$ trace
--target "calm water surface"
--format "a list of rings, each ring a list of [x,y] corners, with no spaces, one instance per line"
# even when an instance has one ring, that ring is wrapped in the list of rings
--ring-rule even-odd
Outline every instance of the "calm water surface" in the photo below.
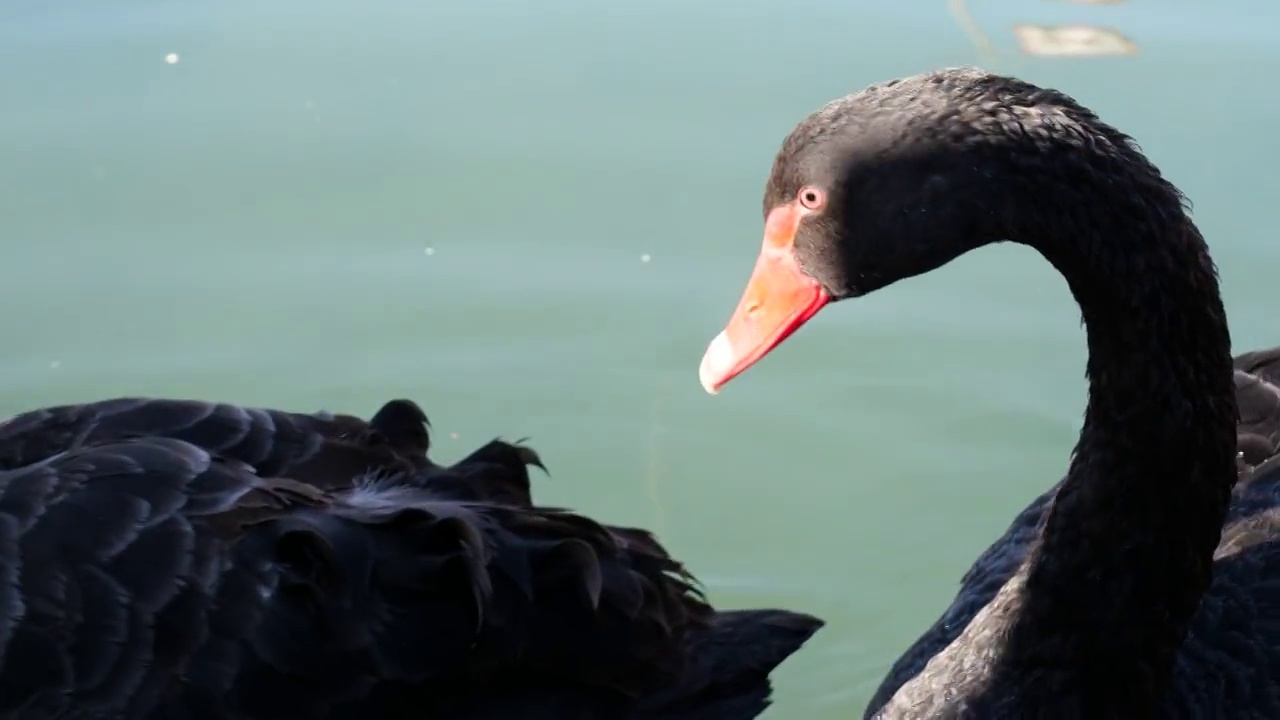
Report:
[[[702,394],[695,373],[703,349],[735,304],[759,246],[761,189],[779,140],[812,108],[873,81],[949,65],[978,64],[1066,90],[1133,135],[1191,199],[1220,266],[1238,350],[1280,341],[1274,318],[1276,143],[1280,98],[1266,83],[1280,74],[1279,9],[1261,0],[1133,2],[1109,6],[1011,0],[972,0],[967,11],[990,45],[972,37],[945,2],[680,2],[293,0],[163,1],[9,0],[0,7],[0,301],[0,413],[124,394],[195,396],[298,409],[367,413],[394,395],[418,398],[431,416],[446,461],[496,435],[532,437],[554,474],[537,486],[542,501],[572,506],[604,520],[649,526],[706,581],[712,600],[724,606],[785,606],[819,614],[831,624],[779,671],[773,718],[843,719],[860,710],[886,667],[950,600],[961,573],[1025,503],[1061,475],[1081,419],[1084,351],[1077,312],[1062,281],[1029,249],[985,248],[934,274],[830,311],[716,398]],[[1083,23],[1114,27],[1140,46],[1138,56],[1082,60],[1023,56],[1010,29],[1015,23]]]

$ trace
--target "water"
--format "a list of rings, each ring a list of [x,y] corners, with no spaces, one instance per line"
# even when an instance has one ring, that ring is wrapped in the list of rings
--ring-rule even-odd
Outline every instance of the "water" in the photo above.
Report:
[[[831,624],[778,672],[774,718],[845,718],[860,710],[890,661],[938,615],[970,562],[1064,468],[1083,410],[1083,347],[1078,315],[1063,282],[1032,252],[1015,246],[983,249],[934,274],[830,311],[714,399],[701,393],[695,373],[703,349],[735,304],[759,246],[761,189],[777,144],[799,118],[828,99],[880,79],[971,62],[1066,90],[1133,135],[1192,200],[1221,270],[1238,350],[1276,343],[1270,268],[1280,264],[1269,212],[1280,188],[1272,170],[1280,95],[1264,89],[1280,69],[1273,28],[1280,12],[1261,0],[1139,2],[1111,6],[972,0],[967,11],[990,45],[974,40],[944,2],[603,3],[574,0],[445,2],[10,0],[0,7],[0,202],[3,230],[0,412],[126,394],[193,396],[297,409],[369,412],[394,395],[418,398],[434,420],[441,459],[452,459],[494,435],[531,436],[554,473],[536,487],[542,501],[570,505],[603,520],[649,526],[706,581],[711,598],[723,606],[784,606],[816,613]],[[1070,22],[1113,26],[1139,44],[1138,56],[1087,60],[1021,56],[1009,26]]]

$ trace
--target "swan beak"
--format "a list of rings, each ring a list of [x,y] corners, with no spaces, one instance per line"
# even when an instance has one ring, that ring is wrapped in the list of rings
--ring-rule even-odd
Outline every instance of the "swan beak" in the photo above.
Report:
[[[794,242],[802,215],[793,203],[774,208],[767,216],[762,250],[739,303],[724,330],[710,342],[699,368],[699,379],[705,391],[714,395],[727,382],[751,366],[779,345],[830,301],[830,295],[818,282],[804,273],[795,257]]]

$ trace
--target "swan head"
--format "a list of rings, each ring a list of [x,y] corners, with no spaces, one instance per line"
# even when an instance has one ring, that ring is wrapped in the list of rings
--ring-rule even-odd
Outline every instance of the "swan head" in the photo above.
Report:
[[[701,385],[711,394],[764,357],[827,305],[873,292],[898,281],[931,271],[976,247],[1002,239],[1027,241],[1062,213],[1037,215],[1033,208],[1055,202],[1043,193],[1085,176],[1099,178],[1097,156],[1116,156],[1114,144],[1128,139],[1096,123],[1096,117],[1063,94],[976,69],[964,68],[932,72],[879,84],[830,102],[801,121],[781,143],[763,194],[764,241],[742,297],[722,332],[709,344],[699,370]]]

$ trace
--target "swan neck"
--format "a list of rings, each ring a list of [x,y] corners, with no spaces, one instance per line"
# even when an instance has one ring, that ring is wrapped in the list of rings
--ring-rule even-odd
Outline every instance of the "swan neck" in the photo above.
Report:
[[[1211,580],[1212,564],[1236,476],[1235,447],[1236,408],[1229,334],[1214,268],[1201,235],[1174,197],[1134,204],[1149,211],[1142,219],[1116,217],[1090,234],[1048,237],[1038,249],[1062,272],[1081,308],[1088,341],[1088,401],[1082,431],[1067,475],[1047,515],[1042,533],[1026,567],[1018,616],[1011,629],[1007,650],[1016,664],[1061,668],[1092,689],[1158,701],[1192,618]],[[1058,227],[1082,227],[1078,217]]]

